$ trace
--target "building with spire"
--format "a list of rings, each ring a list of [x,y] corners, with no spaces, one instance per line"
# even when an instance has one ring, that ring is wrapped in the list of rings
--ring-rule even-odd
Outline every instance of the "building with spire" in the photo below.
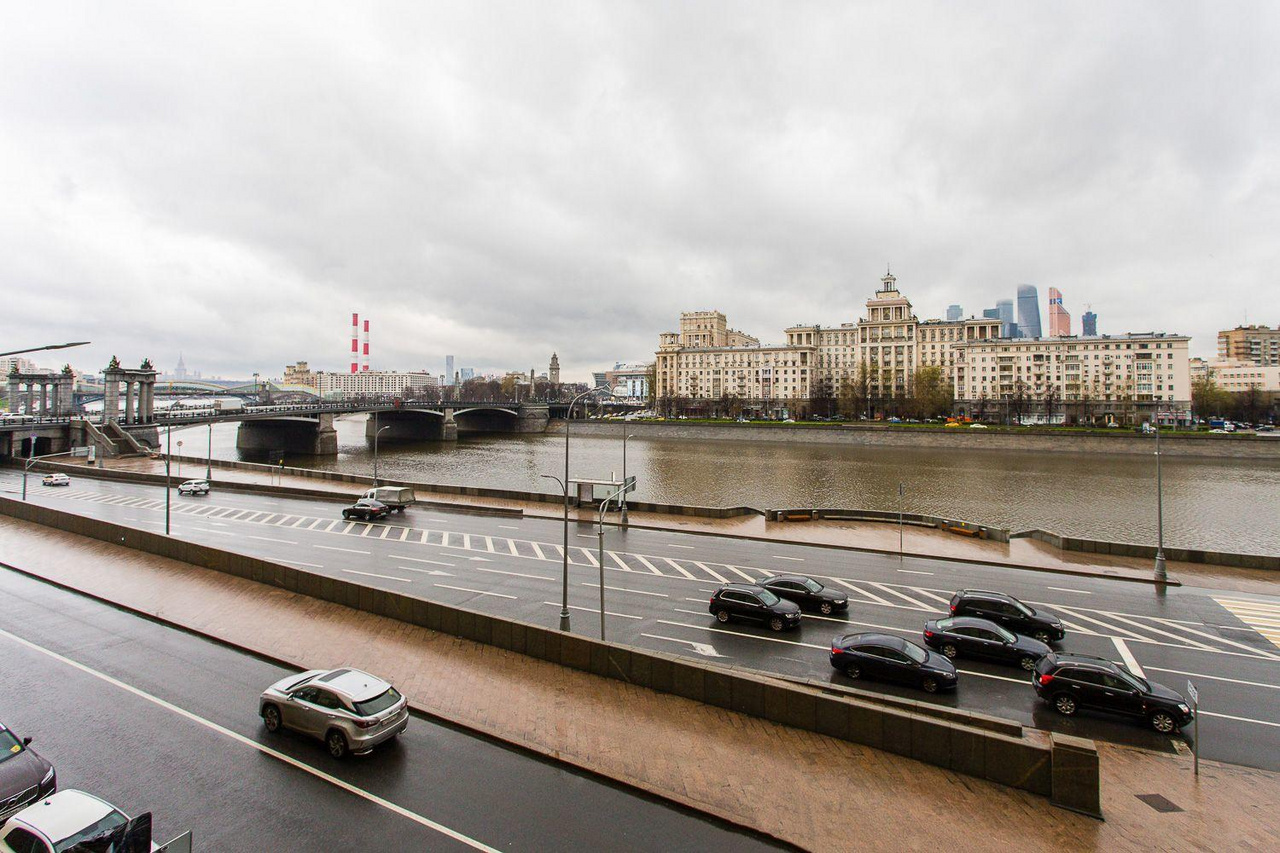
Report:
[[[557,353],[553,352],[550,362],[548,374],[549,382],[554,385],[560,384],[560,367]]]
[[[180,352],[178,361],[173,373],[173,377],[175,381],[182,381],[188,378],[187,370],[184,363],[183,354]]]

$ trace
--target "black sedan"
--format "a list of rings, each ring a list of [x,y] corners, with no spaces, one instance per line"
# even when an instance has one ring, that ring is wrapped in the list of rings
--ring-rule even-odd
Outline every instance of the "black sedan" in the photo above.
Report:
[[[730,583],[717,588],[710,601],[709,610],[719,622],[726,623],[735,618],[764,623],[772,630],[777,631],[799,627],[801,619],[800,609],[796,604],[785,600],[756,584]]]
[[[838,636],[832,640],[830,660],[833,667],[851,679],[866,677],[908,684],[922,689],[929,693],[955,688],[957,681],[957,668],[945,657],[898,637],[879,633],[856,633]]]
[[[1048,645],[1032,638],[1018,635],[988,620],[971,617],[951,617],[926,622],[923,634],[925,644],[951,659],[961,656],[986,659],[1005,664],[1015,664],[1028,671],[1033,670],[1038,660],[1052,651]]]
[[[372,499],[360,499],[354,504],[343,509],[342,516],[345,520],[355,518],[367,521],[385,518],[389,515],[390,510],[387,505]]]
[[[800,575],[777,575],[761,581],[759,585],[771,591],[781,598],[794,602],[802,608],[819,611],[824,614],[848,610],[848,599],[846,594],[829,589],[817,581],[809,577]]]
[[[55,770],[50,763],[30,748],[31,738],[19,738],[0,723],[0,825],[13,814],[31,804],[54,793],[57,787]]]

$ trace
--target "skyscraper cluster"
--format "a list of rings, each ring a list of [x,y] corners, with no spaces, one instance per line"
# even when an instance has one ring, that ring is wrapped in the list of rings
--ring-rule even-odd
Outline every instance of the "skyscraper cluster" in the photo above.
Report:
[[[1016,322],[1014,300],[1006,299],[998,300],[995,307],[983,310],[982,317],[1001,320],[1001,336],[1007,338],[1039,338],[1043,335],[1037,289],[1035,285],[1025,284],[1018,286],[1016,293]],[[1055,287],[1048,288],[1048,337],[1063,337],[1072,335],[1070,314],[1064,307],[1062,293]],[[1087,310],[1082,317],[1082,335],[1087,336],[1097,336],[1097,314]]]

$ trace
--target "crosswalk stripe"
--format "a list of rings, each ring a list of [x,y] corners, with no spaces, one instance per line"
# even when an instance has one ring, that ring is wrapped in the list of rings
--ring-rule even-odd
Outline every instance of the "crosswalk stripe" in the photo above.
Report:
[[[1280,648],[1280,631],[1275,616],[1280,613],[1280,605],[1274,605],[1268,602],[1214,597],[1217,603],[1256,632],[1274,646]],[[1223,639],[1222,641],[1238,645],[1244,645]],[[1242,647],[1257,651],[1249,646]]]
[[[691,561],[695,565],[706,572],[721,583],[729,583],[728,579],[711,568],[704,563],[696,561]],[[677,567],[679,569],[678,564]]]
[[[873,582],[870,584],[886,594],[894,595],[906,601],[915,608],[928,612],[932,612],[936,609],[900,592],[885,584]]]
[[[757,579],[733,565],[726,564],[725,568],[735,573],[746,580],[748,582],[755,583]]]
[[[865,590],[858,586],[839,578],[832,578],[835,582],[852,590],[874,602],[884,605],[890,605],[889,601]]]
[[[646,557],[634,553],[632,556],[648,569],[652,574],[660,575],[663,573],[651,563]]]

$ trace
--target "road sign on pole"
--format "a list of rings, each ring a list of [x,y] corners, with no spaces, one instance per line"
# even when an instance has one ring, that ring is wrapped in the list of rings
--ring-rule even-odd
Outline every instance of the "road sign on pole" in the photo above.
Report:
[[[1199,721],[1198,702],[1199,697],[1198,690],[1192,682],[1188,679],[1187,684],[1188,694],[1192,701],[1192,705],[1194,717],[1193,752],[1193,757],[1194,775],[1198,778],[1198,760],[1199,746],[1198,725]]]

